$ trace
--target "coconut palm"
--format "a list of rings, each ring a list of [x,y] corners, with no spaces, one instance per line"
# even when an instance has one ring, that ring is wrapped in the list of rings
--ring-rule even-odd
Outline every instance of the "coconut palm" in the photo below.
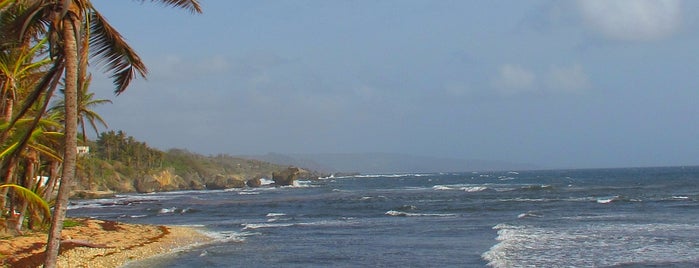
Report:
[[[61,161],[60,155],[56,152],[60,149],[60,140],[64,137],[62,133],[53,130],[62,128],[56,116],[43,116],[35,115],[40,118],[39,123],[35,126],[33,118],[29,118],[18,120],[15,125],[15,135],[10,135],[0,147],[0,158],[5,158],[13,152],[17,152],[16,148],[20,146],[24,139],[24,133],[28,133],[29,138],[25,144],[25,148],[21,152],[11,164],[17,164],[9,168],[10,172],[6,174],[6,184],[15,184],[30,189],[38,194],[44,195],[47,187],[39,183],[36,178],[39,174],[41,159],[57,162]],[[31,200],[26,200],[27,195],[19,194],[14,189],[12,201],[9,207],[13,217],[17,219],[13,229],[20,233],[22,228],[23,219],[27,211],[33,213],[37,211],[31,209],[36,207],[29,206]],[[0,188],[0,190],[3,194],[7,194],[7,190],[15,188]],[[0,125],[0,130],[6,129],[9,123]],[[5,195],[3,201],[3,208],[8,196]]]
[[[0,189],[11,189],[24,200],[27,200],[29,205],[34,207],[36,210],[41,212],[43,216],[43,219],[47,220],[51,217],[51,213],[48,202],[47,202],[33,191],[25,187],[15,184],[0,184]]]
[[[49,38],[50,52],[53,62],[53,68],[49,70],[45,80],[35,89],[37,93],[45,92],[56,86],[59,79],[63,78],[65,82],[64,100],[65,106],[65,137],[62,176],[47,245],[45,267],[55,267],[60,242],[60,238],[68,197],[69,186],[74,177],[77,158],[78,91],[81,69],[85,69],[87,60],[80,61],[81,51],[88,51],[79,47],[89,45],[92,58],[103,65],[105,72],[110,73],[116,88],[115,93],[120,94],[125,90],[136,74],[143,76],[147,73],[145,65],[120,35],[102,16],[92,5],[89,0],[3,0],[0,4],[0,8],[6,8],[6,2],[11,1],[14,5],[26,5],[26,11],[18,17],[16,27],[18,35],[17,40],[25,40],[27,34],[41,34]],[[151,0],[169,6],[179,7],[195,12],[202,12],[198,0]]]
[[[25,97],[29,88],[34,86],[44,73],[45,67],[50,61],[43,52],[46,46],[47,40],[41,40],[31,43],[25,43],[13,42],[3,39],[0,45],[0,145],[0,176],[5,184],[16,183],[16,174],[17,166],[22,164],[24,157],[20,153],[32,135],[32,130],[39,122],[40,116],[30,120],[23,120],[21,127],[11,127],[9,122],[15,117],[16,103]],[[12,188],[0,188],[0,211],[4,212],[8,199],[8,191]],[[0,25],[4,25],[14,16],[6,16],[3,12]],[[31,109],[35,110],[38,106],[34,105]],[[33,111],[30,113],[40,114],[40,112]],[[17,117],[15,123],[21,118]]]
[[[88,90],[91,80],[91,75],[88,75],[79,90],[77,107],[78,111],[78,126],[82,132],[82,138],[83,142],[87,142],[86,133],[86,123],[89,123],[92,130],[94,130],[95,134],[99,134],[97,123],[101,124],[103,127],[108,128],[108,126],[104,119],[97,113],[92,108],[96,106],[108,103],[112,103],[112,101],[107,99],[94,99],[95,93]],[[62,114],[65,109],[65,101],[61,99],[51,108],[49,112],[53,111]]]

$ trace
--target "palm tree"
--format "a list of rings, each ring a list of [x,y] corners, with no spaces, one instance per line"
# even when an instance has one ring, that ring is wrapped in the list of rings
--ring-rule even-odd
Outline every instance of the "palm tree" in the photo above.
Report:
[[[30,128],[36,127],[39,122],[35,120],[29,120],[35,123],[28,128],[27,124],[19,128],[10,127],[9,124],[15,116],[14,112],[16,107],[15,103],[25,97],[29,88],[33,87],[44,73],[45,67],[51,62],[44,52],[47,40],[40,40],[34,43],[23,43],[13,42],[3,39],[0,49],[0,122],[0,154],[0,174],[4,184],[15,183],[17,166],[22,163],[22,155],[17,153],[22,151],[20,147],[24,146],[18,137],[22,135],[29,137],[31,132]],[[8,191],[12,188],[0,188],[0,211],[4,211],[8,197]],[[12,16],[7,16],[3,13],[0,25],[5,25]],[[33,110],[38,107],[29,107]],[[21,118],[17,117],[15,123]],[[31,112],[36,114],[36,110]],[[6,149],[10,149],[9,154]]]
[[[18,120],[15,125],[17,134],[9,136],[4,145],[0,147],[0,158],[4,158],[12,152],[16,152],[16,148],[19,147],[23,139],[24,133],[29,132],[29,139],[26,143],[26,147],[19,156],[7,175],[5,184],[15,184],[32,190],[37,193],[41,193],[45,191],[45,186],[38,183],[36,179],[39,170],[39,166],[42,158],[55,162],[61,162],[60,156],[57,152],[59,141],[63,136],[61,132],[51,131],[60,128],[60,124],[56,117],[35,115],[41,118],[35,128],[34,123],[34,119],[30,118]],[[4,187],[0,189],[1,193],[6,194],[8,189],[13,189],[13,201],[10,206],[10,211],[14,212],[19,214],[13,214],[16,218],[14,229],[21,234],[23,220],[29,206],[31,200],[25,199],[28,195],[19,194],[15,188]],[[0,125],[0,130],[5,130],[9,123]],[[35,212],[35,210],[29,210],[29,212]],[[4,202],[6,198],[3,201],[3,207],[5,206]]]
[[[61,77],[65,80],[64,100],[65,104],[65,137],[62,175],[47,244],[45,267],[55,267],[60,243],[60,236],[68,199],[69,186],[75,175],[77,157],[78,91],[81,69],[88,67],[80,63],[87,63],[87,60],[81,60],[79,51],[88,51],[78,46],[88,44],[91,49],[91,56],[104,66],[104,70],[110,74],[116,87],[115,93],[120,94],[126,89],[136,73],[144,77],[147,72],[145,65],[120,35],[101,15],[92,5],[90,0],[4,0],[0,4],[0,9],[6,8],[8,1],[20,5],[27,5],[27,10],[17,19],[18,40],[24,40],[27,34],[42,34],[48,37],[54,66],[34,92],[45,92],[55,87]],[[193,12],[202,12],[198,0],[151,0],[165,5],[183,8]],[[83,32],[82,27],[90,27]]]
[[[112,101],[107,99],[93,99],[96,93],[87,91],[91,82],[91,75],[88,75],[79,90],[77,107],[78,111],[78,125],[82,132],[82,141],[87,143],[86,132],[86,123],[90,124],[92,130],[94,130],[95,134],[100,134],[96,123],[99,123],[106,128],[108,128],[108,126],[104,119],[97,113],[90,108],[107,103],[112,103]],[[61,114],[65,111],[65,100],[60,100],[51,108],[49,112],[55,111]]]
[[[33,207],[37,211],[41,211],[43,220],[47,220],[51,218],[51,213],[48,202],[47,202],[33,191],[25,187],[15,184],[0,184],[0,189],[3,190],[8,189],[12,189],[16,194],[20,196],[22,200],[26,200],[28,205]]]

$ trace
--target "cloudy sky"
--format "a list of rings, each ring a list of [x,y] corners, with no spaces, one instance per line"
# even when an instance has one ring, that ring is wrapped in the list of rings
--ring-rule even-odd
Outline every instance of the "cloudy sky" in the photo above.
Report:
[[[115,98],[109,79],[97,74],[92,88],[102,98],[112,99],[115,103],[96,109],[108,122],[111,129],[123,131],[160,149],[183,148],[204,154],[331,153],[383,152],[468,159],[502,160],[554,168],[651,166],[699,164],[699,1],[663,0],[508,1],[414,0],[293,0],[257,1],[201,0],[205,14],[198,15],[141,1],[92,0],[95,5],[139,53],[151,71],[147,80],[139,79],[123,94]]]

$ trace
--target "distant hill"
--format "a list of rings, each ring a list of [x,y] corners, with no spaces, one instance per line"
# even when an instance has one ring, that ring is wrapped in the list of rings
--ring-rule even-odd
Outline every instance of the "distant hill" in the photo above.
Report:
[[[482,171],[497,170],[521,170],[538,169],[533,165],[500,161],[455,159],[451,158],[442,158],[386,153],[348,153],[326,154],[286,154],[270,153],[265,155],[249,156],[240,156],[247,158],[259,160],[281,165],[292,165],[328,173],[341,172],[358,172],[363,174],[392,173],[414,173],[447,172]]]

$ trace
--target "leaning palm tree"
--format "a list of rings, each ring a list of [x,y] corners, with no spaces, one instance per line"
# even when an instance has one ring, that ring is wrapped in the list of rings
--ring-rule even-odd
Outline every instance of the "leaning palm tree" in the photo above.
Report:
[[[2,177],[2,183],[15,183],[15,172],[22,161],[19,146],[13,143],[19,134],[29,135],[29,128],[25,126],[21,128],[9,127],[9,123],[15,117],[16,103],[25,97],[29,88],[33,87],[43,74],[43,70],[51,62],[44,52],[46,45],[47,39],[37,41],[33,43],[23,43],[14,42],[3,39],[0,45],[0,123],[6,126],[0,126],[0,151],[10,148],[19,149],[9,156],[5,157],[0,152],[0,177]],[[0,188],[0,212],[6,208],[9,188]],[[4,14],[0,20],[0,27],[8,22],[7,18],[13,18]],[[37,124],[37,120],[32,120]]]
[[[121,36],[102,16],[93,6],[90,0],[4,0],[0,4],[0,9],[5,9],[8,1],[18,5],[26,5],[26,12],[19,16],[16,30],[18,34],[17,40],[25,40],[27,33],[44,35],[49,37],[53,67],[36,90],[37,94],[54,88],[62,77],[65,82],[64,98],[65,104],[65,136],[62,175],[47,244],[45,267],[55,267],[60,243],[60,238],[69,192],[69,186],[75,175],[77,156],[77,131],[78,119],[77,102],[81,68],[86,68],[87,60],[79,59],[87,43],[90,48],[91,57],[103,65],[105,72],[110,73],[116,88],[115,93],[120,94],[125,90],[136,74],[143,76],[147,73],[145,65]],[[165,5],[183,8],[193,12],[202,12],[198,0],[151,0]],[[83,27],[89,27],[89,31],[82,31]],[[89,44],[85,41],[89,37]]]

